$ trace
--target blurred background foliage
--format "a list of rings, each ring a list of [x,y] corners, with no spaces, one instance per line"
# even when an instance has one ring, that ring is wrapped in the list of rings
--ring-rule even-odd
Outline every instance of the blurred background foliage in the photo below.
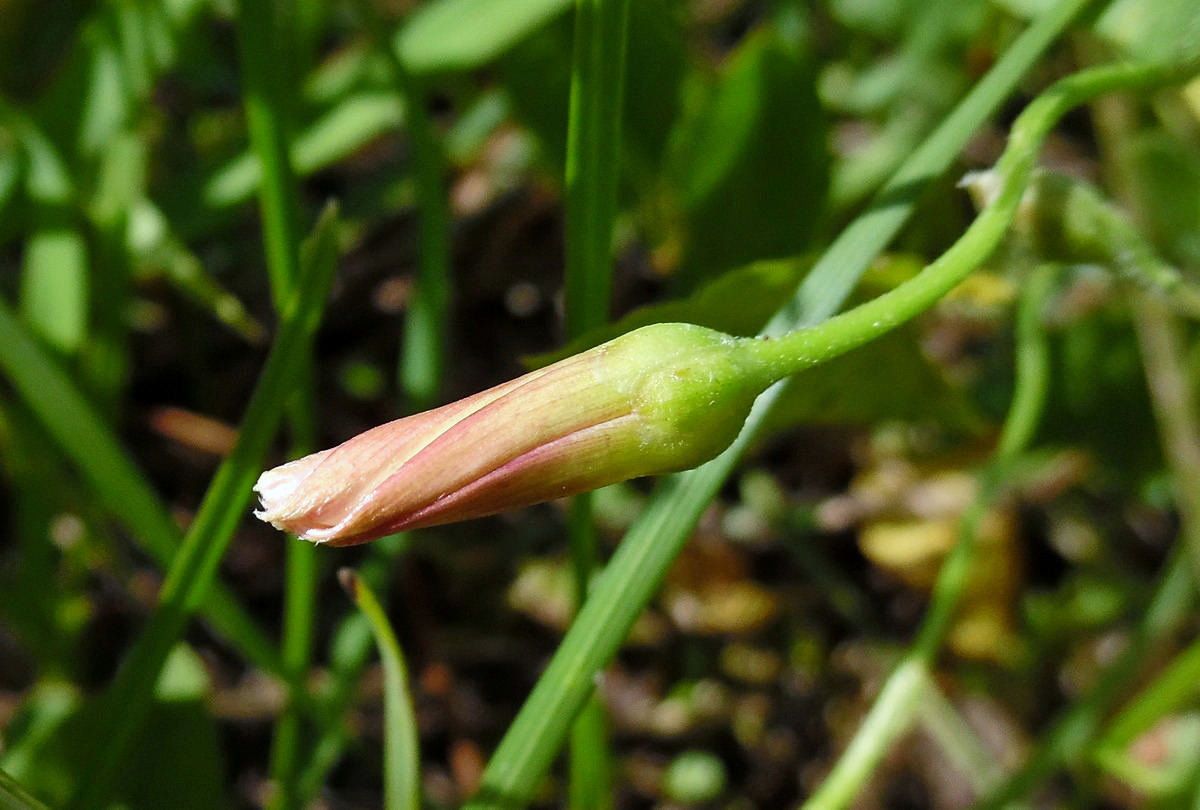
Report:
[[[1048,2],[1044,0],[831,0],[823,3],[643,0],[630,3],[612,325],[566,344],[561,318],[563,195],[573,23],[567,0],[438,0],[376,3],[379,19],[365,22],[352,2],[279,3],[287,52],[277,66],[288,88],[288,143],[307,224],[331,197],[341,202],[343,257],[314,355],[316,444],[324,447],[406,412],[395,369],[420,251],[411,115],[374,40],[391,48],[420,90],[447,164],[454,279],[442,400],[467,394],[645,323],[677,319],[753,335],[805,275],[813,260]],[[107,741],[88,715],[153,606],[163,570],[219,462],[230,450],[276,321],[254,199],[264,175],[249,145],[232,4],[227,0],[0,1],[0,573],[0,768],[53,807],[79,791],[80,761]],[[601,687],[612,718],[618,806],[781,807],[801,801],[823,781],[918,622],[939,564],[954,543],[1012,393],[1014,304],[1033,266],[1053,259],[1016,240],[922,320],[805,375],[774,413],[768,432],[712,507]],[[1130,640],[1181,527],[1125,286],[1103,265],[1065,262],[1041,320],[1052,353],[1052,384],[1037,441],[980,525],[981,552],[931,699],[859,795],[859,807],[963,807],[1038,744],[1038,732],[1082,695]],[[451,806],[473,793],[484,761],[529,689],[571,615],[560,504],[420,533],[396,563],[386,593],[414,681],[429,806]],[[128,808],[261,806],[276,801],[269,758],[272,725],[286,700],[283,679],[222,630],[211,604],[158,678],[154,705],[120,777],[115,803]],[[1119,99],[1069,118],[1048,143],[1044,164],[1100,185],[1122,204],[1162,259],[1191,279],[1200,269],[1200,84],[1173,92]],[[1122,689],[1115,716],[1042,792],[1038,806],[1178,807],[1200,784],[1200,671],[1191,598],[1185,616]],[[854,293],[864,301],[912,276],[958,237],[974,214],[957,178],[993,163],[1021,103],[1079,64],[1159,55],[1200,38],[1189,0],[1104,2],[1025,77],[1020,96],[975,138]],[[331,759],[308,766],[300,803],[332,808],[380,806],[379,669],[349,673],[335,667],[339,622],[354,609],[333,582],[333,569],[365,560],[361,549],[321,555],[311,691],[349,690],[349,710],[324,720],[343,735]],[[280,633],[286,538],[245,517],[222,564],[220,597],[273,639]],[[642,481],[601,491],[595,501],[602,537],[615,543],[647,497]],[[1188,326],[1181,357],[1192,388],[1200,355]]]

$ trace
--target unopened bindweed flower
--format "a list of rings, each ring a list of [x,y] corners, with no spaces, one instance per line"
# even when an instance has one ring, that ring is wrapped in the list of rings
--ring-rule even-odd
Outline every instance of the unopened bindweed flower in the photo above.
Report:
[[[626,479],[687,469],[713,458],[735,438],[757,394],[771,382],[746,346],[755,342],[687,324],[655,324],[457,402],[371,429],[339,446],[299,459],[262,474],[255,487],[263,506],[256,516],[305,539],[336,546],[364,543],[390,533],[484,516],[582,492]]]

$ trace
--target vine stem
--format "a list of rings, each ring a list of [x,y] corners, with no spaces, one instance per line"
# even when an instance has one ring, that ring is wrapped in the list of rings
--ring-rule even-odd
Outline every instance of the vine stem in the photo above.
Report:
[[[963,280],[990,255],[1006,233],[1032,175],[1041,142],[1066,112],[1100,95],[1119,90],[1152,88],[1182,81],[1200,72],[1200,59],[1177,64],[1103,66],[1082,71],[1060,81],[1030,103],[1014,123],[1006,149],[994,168],[980,180],[994,189],[989,201],[959,240],[912,279],[873,300],[812,327],[791,332],[771,340],[758,340],[747,344],[747,353],[756,355],[765,385],[835,357],[886,333],[926,310]]]
[[[1004,472],[1031,440],[1043,407],[1049,380],[1048,350],[1040,319],[1053,282],[1053,266],[1045,265],[1036,270],[1025,290],[1017,320],[1017,366],[1015,391],[995,455],[983,474],[980,491],[963,516],[958,541],[941,567],[927,614],[914,644],[886,681],[877,698],[851,742],[821,786],[804,805],[804,810],[832,810],[848,805],[868,779],[890,743],[906,729],[917,712],[926,689],[933,687],[930,670],[968,585],[975,556],[980,522],[998,493]]]

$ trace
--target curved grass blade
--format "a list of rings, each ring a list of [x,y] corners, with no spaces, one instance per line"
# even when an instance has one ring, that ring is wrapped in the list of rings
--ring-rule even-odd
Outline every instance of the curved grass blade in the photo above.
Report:
[[[401,649],[382,606],[366,582],[351,569],[344,568],[339,571],[339,580],[368,621],[378,648],[384,672],[384,807],[388,810],[418,810],[420,803],[419,739],[414,709],[411,701],[407,670]]]
[[[316,226],[301,274],[281,309],[281,328],[240,425],[238,443],[217,472],[165,580],[156,612],[128,655],[104,697],[107,744],[96,751],[94,760],[81,765],[82,778],[71,807],[93,809],[107,806],[118,769],[147,714],[156,679],[170,651],[178,641],[190,618],[207,598],[224,553],[252,495],[251,486],[261,470],[263,457],[278,427],[285,405],[309,359],[311,344],[329,292],[338,253],[336,208],[331,205]]]

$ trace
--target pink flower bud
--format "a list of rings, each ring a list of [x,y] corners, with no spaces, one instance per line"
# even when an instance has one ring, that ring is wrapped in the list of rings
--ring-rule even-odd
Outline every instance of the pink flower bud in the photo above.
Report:
[[[339,446],[300,459],[263,473],[255,487],[263,506],[256,516],[304,539],[339,546],[366,542],[391,533],[484,516],[582,492],[625,479],[691,468],[715,456],[735,438],[757,394],[770,382],[741,348],[747,341],[688,324],[655,324],[457,402],[371,429]]]

